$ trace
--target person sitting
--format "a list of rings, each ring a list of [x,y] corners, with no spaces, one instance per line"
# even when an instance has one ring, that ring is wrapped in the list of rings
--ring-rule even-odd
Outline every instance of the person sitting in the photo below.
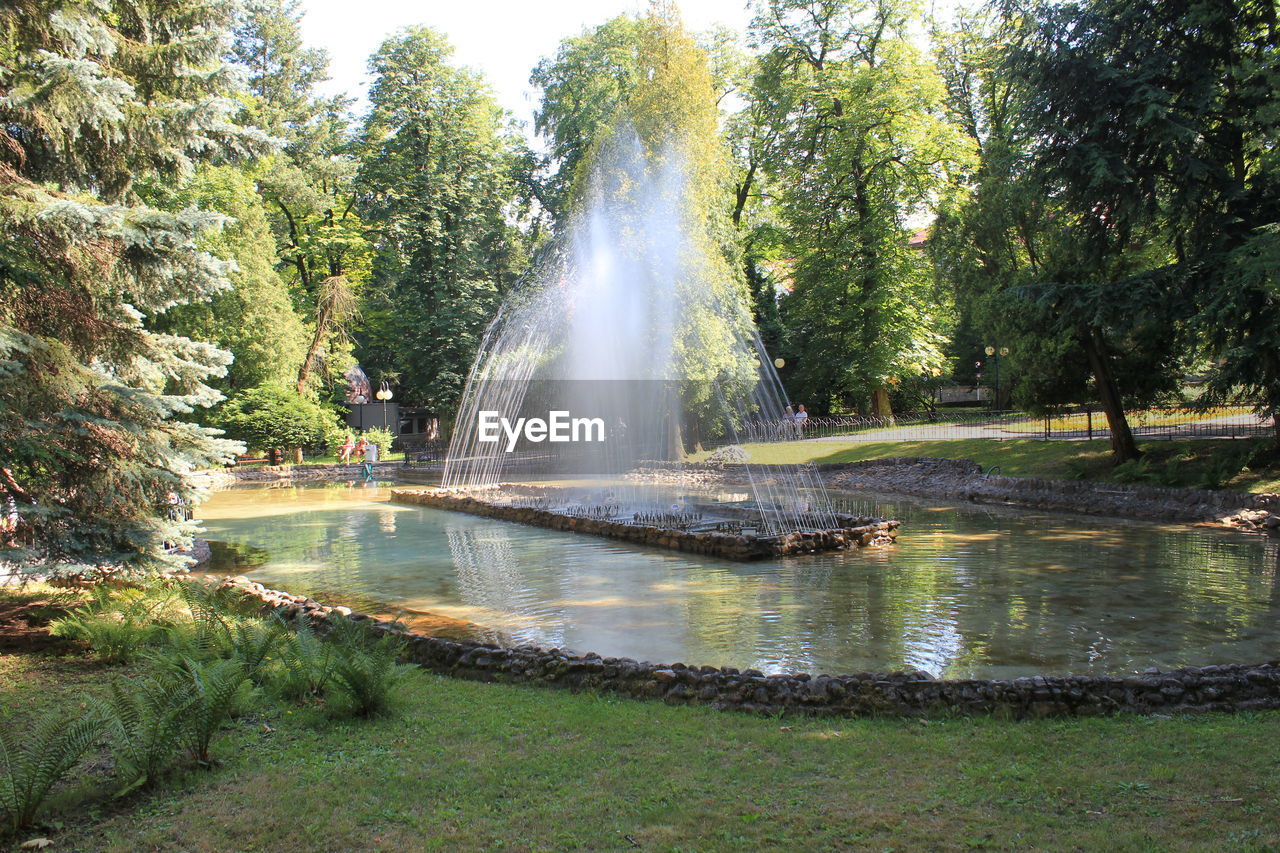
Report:
[[[804,405],[799,403],[795,415],[795,422],[797,435],[802,437],[807,420],[809,416]]]
[[[339,447],[339,459],[341,464],[346,464],[350,463],[352,454],[356,446],[353,436],[348,433],[343,444]]]

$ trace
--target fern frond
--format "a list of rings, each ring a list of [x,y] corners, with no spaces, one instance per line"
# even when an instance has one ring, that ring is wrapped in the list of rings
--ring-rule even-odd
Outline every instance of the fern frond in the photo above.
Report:
[[[214,734],[230,714],[241,686],[247,679],[240,662],[235,660],[222,660],[213,662],[188,661],[192,692],[195,699],[188,714],[184,738],[192,757],[199,762],[209,763],[209,748]]]
[[[69,724],[63,714],[55,713],[46,716],[33,729],[29,738],[18,742],[11,733],[0,731],[0,812],[8,829],[14,832],[30,823],[55,784],[77,764],[83,754],[96,742],[104,727],[104,718],[95,707]]]

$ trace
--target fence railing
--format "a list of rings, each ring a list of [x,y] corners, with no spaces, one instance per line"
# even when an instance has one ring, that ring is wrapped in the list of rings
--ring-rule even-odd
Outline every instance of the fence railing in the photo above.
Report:
[[[1019,411],[936,411],[901,413],[890,416],[846,416],[812,417],[799,422],[784,419],[748,422],[739,433],[739,441],[788,441],[804,439],[842,439],[854,441],[930,441],[980,438],[1000,440],[1031,439],[1110,440],[1110,430],[1106,416],[1097,410],[1084,408],[1046,416],[1035,416]],[[1135,437],[1148,439],[1241,438],[1273,435],[1275,428],[1271,418],[1258,415],[1248,405],[1202,409],[1165,407],[1126,412],[1128,423]]]

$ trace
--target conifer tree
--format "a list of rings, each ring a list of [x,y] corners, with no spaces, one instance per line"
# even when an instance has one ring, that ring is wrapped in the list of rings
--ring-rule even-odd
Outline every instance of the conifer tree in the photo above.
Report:
[[[223,223],[223,216],[193,208],[171,213],[142,204],[134,183],[141,178],[178,180],[206,159],[233,160],[268,152],[270,137],[234,122],[233,78],[225,61],[234,3],[184,0],[155,4],[61,0],[17,0],[0,7],[0,499],[14,505],[0,532],[8,554],[43,563],[149,566],[168,560],[166,546],[183,544],[192,530],[175,505],[197,498],[185,475],[195,467],[216,464],[232,453],[236,446],[181,418],[221,398],[207,381],[225,373],[230,357],[224,350],[182,336],[149,330],[146,321],[182,304],[209,299],[229,287],[230,264],[199,248],[199,239]]]

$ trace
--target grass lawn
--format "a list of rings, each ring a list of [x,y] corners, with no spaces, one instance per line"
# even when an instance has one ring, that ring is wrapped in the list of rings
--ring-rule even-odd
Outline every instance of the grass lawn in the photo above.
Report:
[[[777,850],[1034,848],[1131,850],[1274,849],[1280,842],[1280,714],[1007,722],[984,718],[935,721],[762,718],[547,690],[456,681],[420,672],[409,678],[397,715],[368,721],[333,721],[316,712],[277,707],[233,722],[215,746],[216,769],[176,771],[158,787],[114,802],[87,791],[105,771],[102,757],[91,758],[79,784],[64,791],[48,824],[15,839],[48,836],[60,850],[310,851],[317,850]],[[119,674],[73,659],[2,655],[0,664],[0,713],[13,731],[38,708],[71,708]]]
[[[762,464],[835,463],[897,457],[935,457],[974,460],[985,470],[998,465],[1002,475],[1076,479],[1109,480],[1189,487],[1213,487],[1262,492],[1280,491],[1280,461],[1249,465],[1249,456],[1269,440],[1195,440],[1139,442],[1148,459],[1144,464],[1117,472],[1111,462],[1109,443],[1102,441],[960,439],[930,441],[870,442],[828,440],[811,440],[743,445],[754,461]],[[706,456],[706,452],[689,457],[695,461]]]
[[[588,694],[451,680],[415,669],[402,689],[396,714],[370,720],[332,719],[319,708],[261,702],[251,715],[231,720],[214,744],[215,767],[176,769],[151,789],[110,800],[110,761],[104,751],[87,756],[76,779],[59,790],[41,825],[0,843],[2,850],[36,837],[49,837],[60,851],[548,850],[759,850],[938,849],[1275,850],[1280,841],[1280,713],[1005,722],[990,718],[842,720],[756,717]],[[74,715],[90,695],[103,695],[111,679],[130,676],[133,668],[100,666],[79,655],[0,651],[0,726],[15,734],[46,710]]]

